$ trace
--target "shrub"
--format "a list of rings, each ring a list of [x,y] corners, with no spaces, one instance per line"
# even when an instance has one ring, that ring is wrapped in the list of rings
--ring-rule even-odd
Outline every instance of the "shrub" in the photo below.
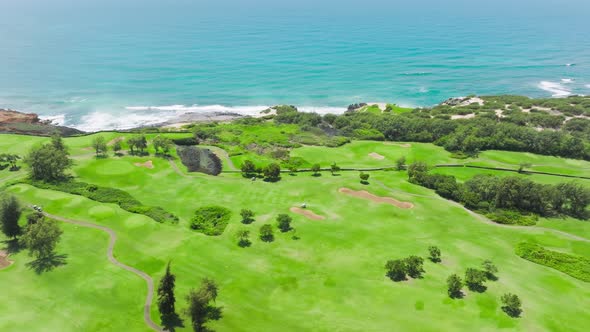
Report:
[[[461,290],[463,286],[463,282],[460,277],[456,274],[453,274],[447,279],[448,293],[451,298],[458,298],[462,297],[462,295]]]
[[[291,228],[290,224],[291,224],[292,219],[289,215],[283,214],[279,214],[277,217],[277,225],[281,232],[288,232]]]
[[[428,248],[429,252],[429,259],[433,262],[438,263],[436,262],[441,262],[441,253],[440,249],[436,246],[431,246]]]
[[[248,209],[242,209],[240,213],[240,214],[242,218],[242,223],[245,224],[249,224],[253,222],[254,222],[254,215],[255,215],[253,211]]]
[[[42,189],[46,189],[60,191],[72,194],[83,196],[96,201],[104,203],[113,203],[118,205],[123,209],[132,213],[142,214],[147,216],[158,222],[177,222],[179,218],[160,207],[145,206],[131,195],[125,191],[119,189],[99,186],[82,182],[71,181],[51,183],[29,180],[23,182]]]
[[[272,229],[272,226],[269,224],[264,224],[266,225],[262,225],[259,231],[259,236],[262,241],[266,242],[270,242],[274,241],[274,237]]]
[[[188,146],[197,145],[199,144],[198,140],[194,137],[186,137],[184,138],[180,138],[172,139],[172,141],[175,145],[184,146]]]
[[[498,209],[486,214],[486,217],[497,223],[511,225],[532,226],[536,224],[538,220],[538,216],[533,214],[529,215],[524,215],[518,212],[507,210]]]
[[[514,294],[509,293],[505,293],[501,298],[501,300],[504,305],[503,307],[502,305],[502,310],[507,313],[510,317],[519,317],[522,311],[521,306],[521,302],[518,296]]]
[[[226,208],[217,206],[212,206],[210,207],[203,207],[196,210],[194,216],[191,221],[190,227],[195,230],[210,236],[214,236],[221,235],[224,231],[231,216],[231,211]]]
[[[537,244],[528,242],[522,242],[517,245],[515,251],[517,255],[529,261],[552,268],[567,274],[573,277],[586,282],[590,282],[590,259],[584,257],[576,256],[564,253],[548,250]]]
[[[395,281],[399,281],[406,280],[406,273],[407,269],[405,260],[399,259],[395,260],[389,260],[386,264],[385,269],[386,267],[386,274],[391,280]]]

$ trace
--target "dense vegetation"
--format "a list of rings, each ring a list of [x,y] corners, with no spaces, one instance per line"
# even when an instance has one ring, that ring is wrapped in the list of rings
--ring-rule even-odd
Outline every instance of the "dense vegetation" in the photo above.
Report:
[[[218,175],[222,169],[222,163],[218,156],[208,149],[204,149],[193,146],[179,146],[177,149],[177,153],[183,163],[187,168],[189,172],[200,172],[211,175]]]
[[[525,97],[501,96],[497,97],[482,97],[483,103],[473,103],[465,105],[441,105],[431,108],[416,109],[410,112],[389,112],[351,111],[339,116],[331,114],[323,116],[312,113],[302,113],[292,106],[278,106],[274,108],[276,115],[258,119],[243,119],[240,123],[258,127],[267,127],[266,120],[273,118],[277,125],[271,138],[268,127],[264,136],[257,136],[254,130],[236,126],[200,125],[195,130],[197,138],[219,143],[225,147],[238,145],[244,150],[255,151],[259,154],[272,154],[283,148],[292,148],[302,144],[336,146],[346,143],[348,139],[432,142],[450,151],[459,151],[469,154],[476,154],[480,151],[493,149],[500,150],[532,152],[540,154],[590,160],[590,97],[573,97],[562,99],[530,99]],[[452,115],[470,115],[474,116],[469,118],[453,118]],[[246,133],[248,137],[235,137]]]
[[[71,180],[58,182],[46,182],[31,180],[23,180],[22,182],[32,185],[38,188],[60,191],[72,194],[83,196],[96,201],[104,203],[112,203],[117,204],[123,209],[130,212],[145,215],[158,222],[177,222],[179,218],[160,207],[148,206],[144,205],[127,192],[120,189],[99,186],[91,184]]]
[[[213,206],[209,207],[203,207],[196,210],[191,222],[190,227],[195,230],[210,236],[216,236],[221,235],[224,231],[231,216],[231,211],[226,208],[217,206]]]
[[[590,259],[583,257],[550,250],[544,248],[538,244],[527,242],[523,242],[518,244],[515,251],[518,256],[538,264],[550,267],[565,273],[575,278],[588,282],[590,282]]]
[[[457,182],[454,176],[428,173],[428,167],[425,163],[417,162],[408,166],[408,175],[410,182],[418,184],[434,190],[443,197],[463,203],[466,207],[478,210],[490,212],[492,217],[501,223],[516,224],[532,224],[534,220],[519,218],[515,215],[508,212],[496,211],[496,209],[520,211],[522,213],[532,213],[544,216],[566,215],[581,219],[589,218],[587,207],[590,203],[590,190],[579,183],[571,182],[554,185],[540,184],[524,178],[516,177],[498,177],[490,175],[477,175],[462,184]]]

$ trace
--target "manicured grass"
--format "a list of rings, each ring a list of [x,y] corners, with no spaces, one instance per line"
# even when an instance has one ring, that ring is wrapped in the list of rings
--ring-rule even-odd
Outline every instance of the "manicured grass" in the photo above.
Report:
[[[41,205],[48,212],[65,217],[93,222],[113,228],[119,234],[114,256],[124,263],[145,271],[157,281],[162,275],[169,259],[177,276],[177,309],[180,314],[185,307],[184,297],[204,276],[217,280],[220,288],[217,304],[224,307],[224,318],[209,325],[217,331],[386,331],[393,329],[410,331],[493,330],[504,328],[523,331],[561,330],[584,331],[590,323],[590,313],[583,310],[590,293],[587,283],[546,267],[522,259],[514,253],[514,246],[523,241],[534,241],[545,247],[590,259],[590,243],[571,239],[566,235],[540,228],[516,229],[481,222],[460,207],[437,196],[432,191],[408,183],[406,172],[372,172],[368,185],[361,185],[356,171],[332,176],[326,171],[318,178],[306,173],[287,175],[278,183],[244,180],[240,174],[223,173],[218,178],[195,173],[186,178],[177,174],[168,161],[154,156],[94,158],[81,148],[87,145],[91,137],[66,139],[77,158],[73,172],[80,181],[125,190],[146,205],[160,206],[180,217],[179,224],[159,224],[144,216],[126,212],[114,204],[99,203],[82,197],[23,185],[8,188],[25,203]],[[15,322],[25,321],[24,330],[100,331],[104,330],[147,331],[141,315],[145,286],[140,279],[107,263],[105,255],[107,236],[99,232],[61,224],[65,232],[57,253],[68,254],[68,265],[38,276],[24,266],[29,259],[24,251],[15,256],[15,265],[0,273],[0,284],[18,285],[4,288],[0,303],[0,330],[16,329]],[[355,142],[339,148],[301,147],[291,154],[328,167],[334,160],[342,167],[392,165],[402,154],[410,161],[426,160],[430,163],[453,163],[448,152],[429,144],[410,143],[411,147],[379,142]],[[445,280],[452,273],[463,274],[467,267],[479,267],[483,259],[491,259],[500,269],[498,282],[489,282],[486,293],[469,293],[463,300],[452,300],[447,296]],[[425,262],[425,278],[395,284],[387,278],[383,267],[387,260],[414,255],[427,256],[429,245],[437,245],[442,251],[442,264]],[[196,209],[204,206],[224,206],[233,212],[227,227],[221,236],[210,237],[189,229],[189,223]],[[337,191],[341,186],[414,203],[414,209],[402,209],[344,195]],[[506,292],[516,293],[523,301],[523,316],[512,320],[502,312],[499,297]],[[299,239],[277,232],[275,218],[280,213],[291,214]],[[273,224],[276,241],[264,244],[255,235],[263,223]],[[305,202],[312,211],[327,219],[313,221],[288,210]],[[252,247],[238,247],[235,232],[242,227],[251,230]],[[256,212],[256,221],[250,225],[241,225],[239,213],[243,207]],[[575,232],[586,228],[572,225],[581,221],[569,220],[562,230]],[[154,169],[136,167],[133,163],[153,160]],[[386,160],[376,160],[367,155],[372,152],[383,155]],[[159,321],[157,309],[152,308],[152,319]],[[542,219],[538,226],[560,221]]]

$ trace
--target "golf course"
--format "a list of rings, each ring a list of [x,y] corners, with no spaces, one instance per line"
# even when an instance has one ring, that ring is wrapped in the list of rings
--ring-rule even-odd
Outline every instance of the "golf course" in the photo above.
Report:
[[[409,182],[407,170],[394,170],[395,161],[402,156],[410,163],[422,160],[430,165],[455,164],[518,169],[522,162],[530,163],[529,170],[584,177],[590,175],[590,162],[518,152],[486,151],[468,159],[456,160],[447,150],[429,143],[356,141],[337,147],[303,146],[290,150],[290,156],[322,165],[317,175],[307,171],[282,172],[280,182],[246,178],[238,171],[245,156],[231,156],[219,146],[212,149],[222,162],[222,172],[217,177],[187,170],[174,149],[164,158],[149,145],[145,155],[129,155],[125,142],[140,134],[108,132],[62,139],[74,162],[70,172],[75,181],[125,191],[146,206],[159,206],[179,220],[159,222],[143,214],[129,212],[116,203],[105,203],[63,191],[44,189],[27,180],[27,167],[15,172],[0,171],[0,185],[20,201],[25,210],[20,222],[24,226],[31,205],[41,206],[46,217],[56,220],[63,233],[55,252],[62,260],[46,272],[32,269],[26,249],[10,251],[9,264],[0,270],[2,289],[0,330],[47,331],[143,331],[163,330],[154,291],[169,262],[176,277],[177,311],[183,323],[175,328],[179,331],[191,330],[184,297],[206,277],[216,281],[220,292],[214,304],[222,309],[222,317],[206,324],[214,331],[439,331],[444,330],[585,331],[590,323],[590,314],[586,309],[590,295],[590,284],[561,271],[521,258],[514,251],[519,243],[530,242],[549,250],[590,259],[590,223],[569,217],[540,217],[535,226],[500,225],[421,186]],[[491,260],[498,268],[495,281],[487,281],[484,293],[464,289],[461,299],[452,299],[447,293],[447,277],[452,274],[462,275],[467,268],[479,268],[484,260]],[[427,257],[429,246],[437,246],[442,253],[440,263],[425,260],[423,276],[396,283],[386,276],[385,262],[411,255]],[[453,175],[461,182],[477,174],[525,177],[537,183],[549,184],[574,181],[590,188],[590,180],[555,176],[458,167],[433,169],[434,173]],[[232,213],[220,236],[209,236],[190,228],[195,209],[211,206],[224,207]],[[22,154],[37,145],[50,142],[50,138],[19,135],[1,135],[0,152]],[[506,293],[517,293],[522,303],[522,314],[516,319],[503,312],[500,297]],[[96,156],[91,144],[100,135],[110,144],[119,139],[123,144],[122,153]],[[279,232],[274,223],[280,213],[292,217],[291,232]],[[258,238],[258,229],[268,223],[275,229],[272,243]],[[190,133],[144,134],[149,143],[157,136],[173,139],[191,137]],[[245,229],[250,231],[249,246],[237,246],[236,231]],[[253,222],[243,225],[239,214],[243,208],[254,212]],[[369,180],[361,184],[358,169],[372,169]],[[333,174],[325,169],[335,162],[343,169]],[[0,249],[7,251],[8,238],[1,237]]]

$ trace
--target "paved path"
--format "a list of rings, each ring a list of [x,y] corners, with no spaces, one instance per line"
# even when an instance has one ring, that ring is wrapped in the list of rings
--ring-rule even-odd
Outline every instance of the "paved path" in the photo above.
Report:
[[[113,250],[117,237],[115,231],[107,227],[86,222],[64,218],[44,212],[43,214],[47,217],[55,220],[80,226],[104,231],[109,234],[109,245],[107,251],[107,258],[109,262],[121,268],[137,275],[146,281],[148,293],[147,294],[144,307],[144,319],[147,325],[154,331],[163,332],[165,331],[152,321],[150,314],[152,299],[153,301],[154,289],[154,284],[152,278],[144,272],[119,262],[113,255]]]
[[[451,204],[461,208],[472,216],[479,221],[487,224],[505,228],[525,230],[536,230],[541,231],[548,232],[560,235],[574,240],[586,242],[590,242],[590,239],[559,230],[537,226],[528,226],[508,225],[500,224],[495,222],[483,215],[477,213],[467,208],[461,204],[457,202],[450,200],[444,198],[437,195],[435,196],[431,196],[415,194],[408,193],[403,191],[394,189],[387,186],[381,182],[377,180],[371,180],[383,188],[391,192],[403,193],[407,195],[426,198],[435,199],[439,199],[447,201]]]

